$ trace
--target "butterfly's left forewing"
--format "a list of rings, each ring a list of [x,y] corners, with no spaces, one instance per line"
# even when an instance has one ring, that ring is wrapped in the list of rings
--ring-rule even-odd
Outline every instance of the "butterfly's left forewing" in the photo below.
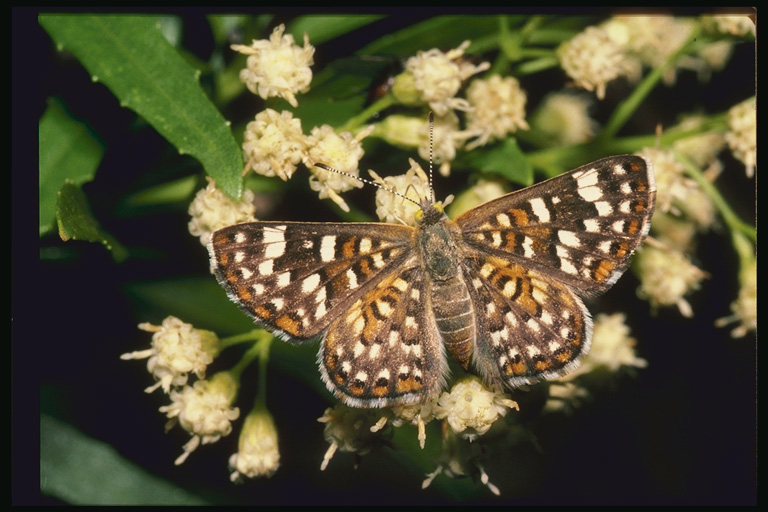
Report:
[[[256,321],[284,339],[295,342],[315,338],[321,334],[360,297],[400,266],[410,255],[412,228],[374,223],[341,223],[253,222],[226,227],[215,232],[209,245],[212,269],[232,300]]]

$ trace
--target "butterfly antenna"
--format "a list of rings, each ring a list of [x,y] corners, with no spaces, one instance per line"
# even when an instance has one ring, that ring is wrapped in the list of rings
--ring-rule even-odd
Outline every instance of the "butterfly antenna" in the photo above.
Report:
[[[315,163],[314,166],[330,172],[336,173],[346,177],[360,181],[360,182],[374,186],[393,194],[401,198],[409,201],[420,207],[422,206],[418,202],[395,190],[369,179],[339,170],[322,163]]]
[[[434,204],[433,176],[433,141],[434,121],[434,117],[433,112],[430,111],[429,116],[429,147],[430,151],[429,164],[429,180],[430,200],[430,204]]]

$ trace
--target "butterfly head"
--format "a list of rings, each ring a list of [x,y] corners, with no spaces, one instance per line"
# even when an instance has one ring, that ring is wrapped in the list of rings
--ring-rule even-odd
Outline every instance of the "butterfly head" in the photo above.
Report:
[[[444,209],[444,205],[440,202],[433,202],[427,199],[425,199],[419,204],[420,210],[416,212],[415,217],[416,222],[420,225],[432,225],[437,223],[441,219],[446,216]]]

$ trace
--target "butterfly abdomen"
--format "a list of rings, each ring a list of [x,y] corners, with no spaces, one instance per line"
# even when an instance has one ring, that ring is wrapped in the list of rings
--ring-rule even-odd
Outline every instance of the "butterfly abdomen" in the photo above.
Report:
[[[435,320],[435,324],[447,351],[453,357],[467,370],[476,336],[476,321],[469,291],[459,269],[458,251],[446,217],[442,217],[439,221],[421,226],[417,232],[420,239],[422,261],[428,276],[430,301]]]
[[[476,333],[476,323],[472,304],[469,292],[462,278],[458,277],[446,282],[433,281],[431,289],[431,302],[437,328],[447,351],[466,370],[470,361]]]

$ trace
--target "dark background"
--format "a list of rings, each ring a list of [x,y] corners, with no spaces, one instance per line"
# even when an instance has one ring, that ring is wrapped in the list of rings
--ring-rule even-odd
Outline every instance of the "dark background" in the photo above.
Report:
[[[141,186],[142,172],[167,156],[167,143],[150,128],[135,129],[136,116],[100,84],[94,85],[79,63],[61,58],[31,12],[13,12],[12,253],[12,409],[13,501],[19,504],[57,504],[57,499],[39,496],[39,413],[44,412],[74,425],[89,436],[103,441],[148,471],[215,502],[251,504],[438,504],[447,500],[433,488],[419,489],[424,474],[397,464],[397,456],[385,448],[364,457],[355,471],[351,455],[338,453],[324,473],[318,469],[327,446],[317,420],[329,403],[278,370],[270,371],[270,407],[280,431],[281,468],[273,478],[230,485],[225,462],[236,446],[236,433],[214,445],[198,449],[181,467],[172,465],[188,437],[178,429],[164,435],[164,419],[157,411],[167,397],[141,392],[150,383],[143,362],[121,362],[119,354],[146,347],[150,338],[135,327],[141,321],[159,322],[166,313],[157,311],[152,319],[140,315],[141,305],[125,293],[127,283],[204,274],[208,268],[206,251],[186,231],[186,205],[140,217],[125,218],[116,206],[127,190]],[[743,339],[730,339],[730,329],[714,328],[714,319],[730,314],[729,305],[738,292],[737,261],[726,231],[721,229],[700,237],[696,262],[711,275],[690,298],[695,317],[686,320],[674,308],[651,313],[648,303],[636,298],[637,278],[628,272],[603,299],[588,304],[592,313],[626,311],[639,356],[649,360],[649,367],[622,378],[570,417],[562,416],[541,425],[536,434],[543,453],[526,449],[508,458],[496,457],[487,467],[492,482],[501,488],[501,498],[482,490],[473,500],[490,504],[754,504],[756,500],[756,340],[753,332]],[[50,95],[63,99],[75,118],[86,120],[107,148],[96,179],[84,188],[97,219],[128,248],[153,251],[153,257],[132,258],[118,265],[100,245],[75,242],[63,243],[55,236],[38,239],[34,220],[37,215],[34,130]],[[658,86],[636,117],[635,133],[653,133],[656,123],[671,126],[677,113],[693,111],[720,112],[754,94],[754,45],[739,44],[727,68],[702,85],[691,72],[680,72],[675,87]],[[354,48],[423,19],[427,14],[397,15],[321,46],[314,69]],[[725,170],[717,185],[742,219],[755,219],[755,183],[744,175],[743,166],[724,151]],[[203,12],[184,11],[184,47],[205,60],[212,50],[210,31]],[[295,191],[274,218],[317,218],[318,202],[305,191]],[[528,112],[540,101],[536,91],[555,89],[547,80],[564,80],[557,70],[521,81],[529,95]],[[373,214],[372,192],[363,191],[346,196],[360,208]],[[467,181],[461,173],[437,185],[440,198]],[[40,261],[40,250],[60,249],[70,256],[56,261]],[[613,105],[625,90],[609,86],[605,106]],[[312,212],[301,210],[309,202]]]

